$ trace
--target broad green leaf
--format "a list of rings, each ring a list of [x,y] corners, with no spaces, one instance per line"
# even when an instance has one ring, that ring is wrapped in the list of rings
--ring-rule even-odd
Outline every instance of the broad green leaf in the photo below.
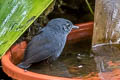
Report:
[[[6,52],[15,41],[19,38],[36,18],[51,4],[53,0],[0,0],[0,57]]]

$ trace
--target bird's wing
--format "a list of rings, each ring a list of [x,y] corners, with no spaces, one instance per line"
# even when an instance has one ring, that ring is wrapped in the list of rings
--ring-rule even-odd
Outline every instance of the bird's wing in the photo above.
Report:
[[[57,52],[55,51],[59,51],[60,47],[58,47],[56,43],[53,43],[56,41],[51,41],[51,38],[50,40],[48,36],[44,36],[46,35],[43,33],[40,34],[34,37],[28,45],[27,50],[26,48],[26,53],[24,57],[24,61],[31,63],[36,62],[38,62],[42,60],[46,59],[51,56],[55,53]],[[57,47],[55,47],[56,44]]]

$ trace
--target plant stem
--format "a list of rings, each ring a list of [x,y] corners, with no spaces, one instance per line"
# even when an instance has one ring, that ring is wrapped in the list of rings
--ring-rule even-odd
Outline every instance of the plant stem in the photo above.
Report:
[[[89,0],[85,0],[86,3],[92,15],[94,15],[94,13],[88,1]]]

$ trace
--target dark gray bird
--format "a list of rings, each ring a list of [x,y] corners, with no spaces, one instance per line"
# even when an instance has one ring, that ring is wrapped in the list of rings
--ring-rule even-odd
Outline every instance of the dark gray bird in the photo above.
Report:
[[[50,61],[54,61],[55,60],[59,57],[65,45],[67,36],[69,34],[73,27],[74,28],[78,28],[78,26],[74,26],[71,21],[61,18],[55,18],[57,19],[53,19],[50,21],[48,23],[43,29],[39,30],[39,31],[38,35],[34,36],[30,42],[28,44],[28,46],[27,46],[25,55],[23,61],[19,64],[17,65],[21,68],[24,68],[25,69],[31,66],[32,63],[40,62],[41,61],[49,58]]]

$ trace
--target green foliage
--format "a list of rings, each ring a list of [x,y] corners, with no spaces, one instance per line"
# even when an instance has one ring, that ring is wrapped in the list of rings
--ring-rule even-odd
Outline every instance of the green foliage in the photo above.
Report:
[[[21,36],[30,25],[49,5],[53,0],[0,0],[0,57],[4,54],[17,39]]]

